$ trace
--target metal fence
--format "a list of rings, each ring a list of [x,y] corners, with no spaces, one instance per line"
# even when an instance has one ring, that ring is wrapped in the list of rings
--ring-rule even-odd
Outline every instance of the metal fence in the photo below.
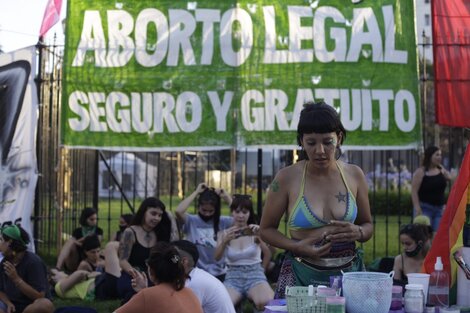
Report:
[[[262,215],[262,205],[266,189],[279,169],[294,162],[296,157],[296,151],[280,150],[228,150],[205,152],[199,151],[139,153],[84,150],[68,150],[59,146],[59,123],[60,118],[62,46],[39,46],[40,69],[38,78],[40,106],[37,145],[39,176],[34,212],[35,236],[39,253],[50,256],[55,256],[62,243],[78,224],[80,211],[87,206],[99,208],[99,226],[105,230],[105,240],[109,239],[116,230],[120,214],[132,212],[139,206],[141,200],[148,196],[157,196],[163,200],[169,211],[174,211],[180,200],[194,190],[198,183],[205,181],[212,186],[226,189],[231,192],[252,194],[258,213]],[[343,156],[349,162],[359,165],[364,171],[369,182],[371,207],[376,230],[381,229],[366,246],[371,257],[398,254],[398,231],[399,224],[411,222],[411,207],[410,192],[411,174],[419,164],[419,151],[409,150],[388,151],[346,151]],[[427,142],[439,143],[446,157],[444,164],[447,168],[458,170],[468,135],[463,129],[426,127],[422,134]],[[423,113],[429,121],[432,117],[433,105],[428,103]],[[423,91],[429,93],[426,99],[432,99],[432,93],[429,88],[430,82],[423,80]]]

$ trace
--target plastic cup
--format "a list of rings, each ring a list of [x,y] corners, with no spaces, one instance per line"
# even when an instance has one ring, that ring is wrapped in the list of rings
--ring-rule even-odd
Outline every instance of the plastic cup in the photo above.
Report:
[[[425,299],[425,303],[427,303],[427,299],[428,291],[429,284],[430,274],[422,273],[411,273],[407,274],[409,284],[419,284],[423,286],[423,290]]]

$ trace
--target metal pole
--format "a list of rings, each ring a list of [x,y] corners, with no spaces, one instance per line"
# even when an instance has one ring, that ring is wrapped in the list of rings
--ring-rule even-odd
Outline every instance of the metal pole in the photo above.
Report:
[[[427,82],[426,55],[425,50],[426,46],[425,45],[426,35],[424,30],[423,29],[422,36],[422,40],[423,62],[423,76],[422,80],[423,84],[423,100],[422,121],[422,128],[423,146],[426,147],[426,128],[427,100]]]
[[[257,166],[257,212],[258,218],[260,218],[262,213],[262,206],[263,202],[262,197],[263,193],[262,184],[263,174],[262,170],[263,164],[263,151],[262,149],[258,149]]]

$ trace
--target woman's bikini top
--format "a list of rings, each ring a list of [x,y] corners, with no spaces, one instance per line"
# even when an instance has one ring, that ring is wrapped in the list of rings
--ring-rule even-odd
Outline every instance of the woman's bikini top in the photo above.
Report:
[[[305,183],[308,161],[306,161],[304,166],[303,173],[299,195],[295,203],[294,208],[289,218],[288,225],[293,230],[312,229],[319,228],[328,224],[329,222],[318,217],[310,207],[304,194]],[[340,165],[336,163],[342,179],[347,189],[346,202],[346,211],[341,220],[353,223],[357,216],[357,204],[354,196],[349,188],[342,169]]]

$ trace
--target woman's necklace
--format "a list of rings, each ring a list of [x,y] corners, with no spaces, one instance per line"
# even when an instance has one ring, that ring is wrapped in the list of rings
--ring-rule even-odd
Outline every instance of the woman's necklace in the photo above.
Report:
[[[153,231],[153,229],[152,229],[148,231],[143,227],[145,226],[142,226],[142,228],[145,233],[144,237],[147,244],[148,245],[149,245],[152,238],[151,234]]]

